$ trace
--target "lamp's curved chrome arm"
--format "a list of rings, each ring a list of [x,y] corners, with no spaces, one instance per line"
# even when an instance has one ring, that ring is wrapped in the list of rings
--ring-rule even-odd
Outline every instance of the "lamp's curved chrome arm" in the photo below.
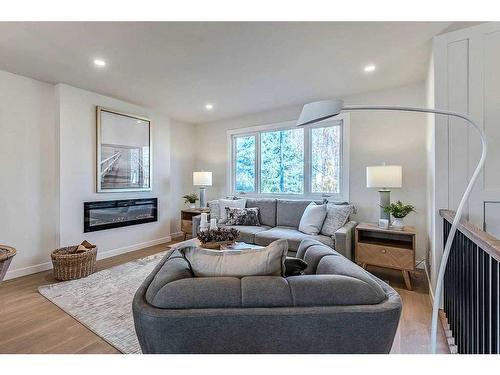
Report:
[[[466,121],[475,128],[481,138],[482,146],[482,152],[481,157],[471,178],[464,192],[458,207],[448,236],[446,242],[439,269],[434,296],[432,316],[431,339],[431,352],[436,353],[437,333],[437,326],[439,307],[441,298],[444,276],[449,255],[458,224],[461,218],[462,212],[465,204],[485,162],[487,151],[487,145],[486,136],[484,132],[468,115],[458,112],[444,110],[401,106],[373,105],[360,105],[358,106],[344,106],[342,110],[347,112],[367,110],[398,111],[413,112],[430,113],[442,115],[446,115],[460,118]]]

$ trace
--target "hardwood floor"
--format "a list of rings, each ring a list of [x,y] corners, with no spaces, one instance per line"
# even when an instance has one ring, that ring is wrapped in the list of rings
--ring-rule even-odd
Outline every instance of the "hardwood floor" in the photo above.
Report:
[[[0,353],[119,353],[116,349],[42,296],[37,291],[38,286],[55,282],[50,271],[39,273],[3,282],[0,286]],[[400,293],[403,303],[403,311],[399,326],[391,353],[429,353],[431,307],[425,275],[420,269],[412,278],[414,287],[413,291],[404,290],[404,282],[400,272],[380,269],[375,267],[368,267],[369,271],[389,282]],[[165,250],[168,244],[164,244],[97,261],[97,271]],[[448,348],[440,327],[438,349],[439,353],[448,353]]]

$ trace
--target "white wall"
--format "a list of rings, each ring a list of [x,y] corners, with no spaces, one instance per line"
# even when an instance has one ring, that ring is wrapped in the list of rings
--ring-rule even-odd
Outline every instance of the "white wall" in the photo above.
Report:
[[[354,216],[354,220],[376,222],[379,216],[378,198],[378,190],[366,188],[366,166],[383,163],[402,165],[403,169],[403,187],[399,189],[392,189],[391,201],[401,200],[405,203],[412,203],[416,208],[417,213],[412,213],[405,218],[405,224],[417,227],[417,249],[416,258],[417,262],[426,258],[428,243],[428,236],[426,222],[427,200],[426,173],[427,169],[426,150],[426,116],[421,114],[396,112],[356,112],[351,114],[350,175],[350,199],[358,209],[358,213]],[[345,99],[346,104],[386,104],[420,106],[425,106],[425,85],[421,83],[413,85],[387,90],[353,96]]]
[[[101,254],[111,251],[116,252],[144,247],[168,241],[170,232],[170,218],[168,213],[170,189],[170,119],[165,115],[121,101],[62,84],[56,86],[59,98],[59,111],[58,115],[60,151],[60,246],[66,246],[80,242],[84,239],[97,244]],[[96,193],[95,167],[96,149],[96,106],[101,106],[146,117],[151,119],[153,159],[153,190],[149,192],[115,193]],[[158,222],[88,233],[83,233],[83,202],[87,201],[125,199],[140,197],[159,197]]]
[[[195,149],[196,145],[195,132],[195,126],[191,124],[183,123],[176,121],[172,121],[171,134],[171,183],[170,187],[171,193],[171,232],[172,234],[180,232],[180,209],[186,206],[183,199],[180,197],[193,192],[198,192],[198,188],[193,186],[192,173],[195,169]]]
[[[50,251],[57,246],[57,192],[55,104],[54,86],[10,73],[0,71],[0,239],[0,243],[13,246],[19,251],[11,265],[11,269],[22,270],[33,265],[48,261]]]
[[[426,119],[423,115],[403,113],[351,113],[350,172],[350,200],[357,206],[358,212],[354,219],[366,221],[375,221],[379,218],[378,191],[366,188],[365,167],[383,162],[403,165],[403,189],[393,189],[392,200],[400,199],[416,206],[418,212],[407,217],[407,224],[416,226],[418,231],[417,242],[417,261],[425,258],[428,240],[426,222]],[[212,171],[214,186],[207,189],[207,195],[210,199],[226,195],[227,150],[226,130],[298,119],[301,109],[300,105],[241,117],[213,123],[196,125],[197,141],[197,151],[196,166],[201,169]],[[423,106],[425,102],[425,85],[420,83],[403,87],[344,98],[347,104],[394,104]]]
[[[58,247],[74,244],[86,239],[98,245],[100,258],[138,249],[170,240],[170,233],[179,231],[179,212],[184,203],[180,197],[189,191],[185,187],[194,164],[192,125],[174,122],[165,114],[108,97],[62,84],[55,86],[24,77],[0,71],[0,131],[2,143],[0,149],[0,243],[15,247],[18,251],[7,274],[7,279],[45,270],[51,267],[49,252]],[[152,120],[153,155],[153,191],[130,193],[95,193],[96,133],[96,106],[103,106],[118,110],[145,116]],[[159,222],[83,234],[83,201],[145,197],[159,197]]]

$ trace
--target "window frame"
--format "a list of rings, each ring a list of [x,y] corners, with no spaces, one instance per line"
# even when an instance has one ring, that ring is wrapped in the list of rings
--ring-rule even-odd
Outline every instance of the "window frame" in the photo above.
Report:
[[[304,179],[304,191],[302,194],[288,193],[260,193],[261,155],[260,156],[261,147],[261,133],[265,132],[291,129],[296,128],[296,120],[282,122],[237,129],[227,131],[228,159],[227,184],[227,193],[233,195],[242,195],[250,197],[288,198],[319,199],[327,197],[334,200],[343,201],[349,201],[349,159],[350,115],[347,113],[342,113],[335,117],[311,125],[301,126],[304,130],[304,163],[303,167]],[[312,193],[311,154],[311,129],[331,126],[339,122],[341,122],[340,127],[341,137],[340,154],[340,193]],[[236,138],[254,136],[255,138],[255,164],[254,168],[255,176],[255,191],[251,192],[239,192],[234,189],[236,178],[235,158],[236,154]]]

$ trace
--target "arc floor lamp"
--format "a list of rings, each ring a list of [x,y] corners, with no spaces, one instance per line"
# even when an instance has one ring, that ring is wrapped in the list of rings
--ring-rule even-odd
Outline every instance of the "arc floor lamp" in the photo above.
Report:
[[[482,146],[482,150],[481,157],[459,203],[449,234],[446,241],[440,265],[436,283],[435,296],[433,303],[431,337],[431,353],[436,352],[438,314],[442,291],[444,276],[449,255],[454,236],[463,211],[464,206],[470,194],[472,188],[485,162],[487,150],[487,145],[486,136],[484,132],[468,115],[463,113],[445,110],[415,107],[383,105],[366,105],[344,106],[343,100],[326,100],[310,103],[304,106],[296,126],[302,126],[318,122],[337,115],[341,112],[364,111],[393,111],[412,112],[429,113],[439,115],[445,115],[459,118],[464,120],[476,130],[481,138]]]

